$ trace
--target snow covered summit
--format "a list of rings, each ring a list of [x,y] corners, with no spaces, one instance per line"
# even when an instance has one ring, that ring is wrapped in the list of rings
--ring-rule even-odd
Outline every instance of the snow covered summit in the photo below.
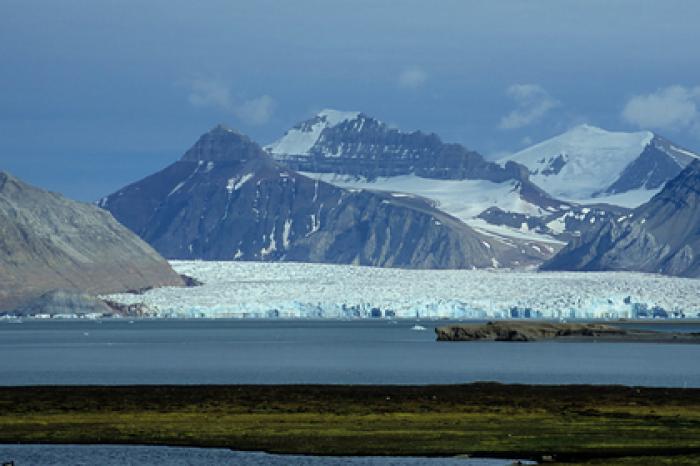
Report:
[[[697,155],[678,147],[649,131],[633,132],[613,132],[588,125],[579,125],[562,134],[544,141],[505,158],[501,162],[513,161],[528,167],[532,181],[553,196],[572,201],[590,201],[595,200],[633,207],[646,201],[668,181],[679,174]]]
[[[283,156],[287,155],[302,156],[308,156],[311,150],[319,140],[323,131],[328,128],[332,128],[344,122],[359,120],[361,115],[360,112],[353,112],[341,111],[330,109],[324,109],[310,119],[300,123],[286,132],[282,137],[273,143],[265,147],[265,150],[274,156]]]

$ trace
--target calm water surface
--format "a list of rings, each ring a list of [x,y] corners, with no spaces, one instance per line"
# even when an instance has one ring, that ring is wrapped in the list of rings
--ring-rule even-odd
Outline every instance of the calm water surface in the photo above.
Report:
[[[26,321],[20,324],[0,323],[0,385],[71,384],[207,384],[266,383],[436,384],[493,381],[512,383],[578,383],[700,387],[700,345],[636,343],[568,343],[546,342],[532,343],[484,342],[458,343],[436,342],[432,328],[447,322],[420,322],[428,331],[411,330],[416,321],[304,321],[184,320],[108,320],[101,321]],[[700,332],[700,324],[652,324],[645,327],[659,330]]]
[[[512,464],[513,460],[438,458],[355,457],[319,457],[284,455],[273,455],[256,452],[238,452],[222,449],[181,448],[142,446],[119,446],[99,445],[93,446],[71,445],[0,445],[0,462],[14,460],[16,466],[83,466],[115,466],[136,465],[140,466],[163,465],[175,466],[196,465],[219,466],[229,465],[262,466],[286,466],[290,465],[307,466],[397,466],[401,465],[412,466],[500,466]]]

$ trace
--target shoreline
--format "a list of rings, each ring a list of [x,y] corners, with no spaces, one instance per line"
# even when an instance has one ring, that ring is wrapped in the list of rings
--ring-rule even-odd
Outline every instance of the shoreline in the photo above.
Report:
[[[0,387],[0,443],[13,444],[150,445],[199,447],[313,456],[396,456],[501,458],[543,461],[546,456],[562,461],[589,461],[608,458],[674,456],[700,456],[700,388],[691,389],[589,385],[510,385],[491,383],[413,386],[393,385],[200,385],[52,386]]]

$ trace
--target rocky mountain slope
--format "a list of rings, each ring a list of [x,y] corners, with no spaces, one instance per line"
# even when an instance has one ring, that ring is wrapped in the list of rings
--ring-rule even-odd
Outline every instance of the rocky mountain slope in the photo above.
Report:
[[[448,179],[474,179],[500,182],[513,179],[520,180],[527,178],[525,168],[514,163],[508,163],[503,166],[486,160],[479,153],[469,150],[458,144],[443,143],[438,136],[417,131],[403,132],[360,112],[346,112],[327,109],[288,130],[279,140],[265,147],[272,156],[294,170],[321,173],[332,173],[360,177],[371,180],[378,177],[388,177],[413,174],[425,178]]]
[[[233,130],[220,126],[202,136],[181,159],[157,173],[122,189],[102,200],[99,204],[167,257],[174,259],[189,259],[323,262],[418,268],[461,268],[522,265],[535,263],[550,255],[552,251],[499,241],[477,232],[454,217],[437,209],[425,199],[363,189],[344,189],[322,181],[311,179],[279,164],[249,138]]]
[[[52,289],[77,290],[90,293],[110,293],[166,285],[182,285],[183,281],[155,251],[126,228],[116,222],[109,213],[94,206],[69,200],[62,196],[33,187],[4,172],[0,172],[0,310],[9,310]]]
[[[531,180],[554,197],[576,202],[607,202],[626,207],[635,207],[648,200],[669,180],[675,177],[692,161],[698,158],[696,154],[676,146],[666,139],[647,131],[633,133],[611,132],[588,125],[580,125],[562,134],[502,159],[501,163],[517,162],[527,167]]]
[[[305,175],[349,189],[367,189],[424,198],[440,209],[488,235],[500,237],[506,240],[532,238],[530,232],[521,230],[522,222],[514,229],[498,216],[479,216],[487,209],[496,207],[507,213],[531,217],[549,216],[554,213],[563,213],[572,206],[551,196],[530,181],[526,167],[512,162],[501,164],[488,161],[481,155],[458,144],[443,143],[437,135],[418,131],[404,132],[360,112],[343,112],[335,110],[323,110],[310,119],[300,123],[286,132],[280,139],[265,148],[279,162],[290,168],[302,171]],[[535,234],[535,239],[556,248],[558,244],[548,233]]]
[[[623,270],[649,272],[691,277],[700,277],[700,160],[695,160],[675,178],[667,183],[662,191],[646,203],[635,209],[628,215],[610,219],[591,229],[580,238],[574,240],[542,268],[548,270]]]

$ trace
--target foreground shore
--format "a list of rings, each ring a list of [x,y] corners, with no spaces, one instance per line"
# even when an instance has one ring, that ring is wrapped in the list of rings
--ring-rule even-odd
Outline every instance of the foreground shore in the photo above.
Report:
[[[475,456],[587,462],[603,461],[607,464],[637,464],[646,458],[663,457],[676,464],[700,460],[700,389],[639,388],[616,386],[538,386],[479,383],[449,386],[347,386],[329,385],[136,386],[10,387],[0,388],[0,443],[100,443],[214,446],[243,450],[322,455],[352,455]],[[653,463],[662,465],[662,458],[654,458]]]

